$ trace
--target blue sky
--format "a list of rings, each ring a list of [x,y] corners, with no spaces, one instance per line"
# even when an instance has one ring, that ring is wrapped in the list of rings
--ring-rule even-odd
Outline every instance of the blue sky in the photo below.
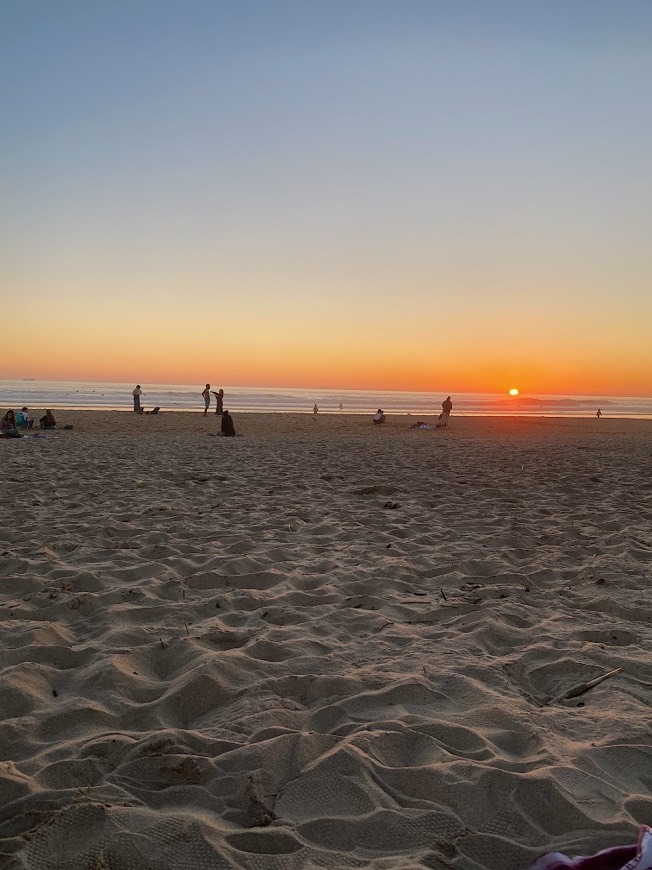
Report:
[[[132,367],[145,351],[162,365],[179,333],[193,335],[198,317],[229,325],[219,352],[258,384],[270,370],[264,361],[285,349],[305,361],[313,381],[328,362],[334,331],[348,371],[360,363],[360,382],[328,385],[409,388],[428,362],[421,348],[436,335],[446,349],[445,377],[472,386],[469,365],[494,378],[530,378],[533,389],[563,391],[563,371],[547,365],[551,346],[567,348],[568,389],[607,387],[618,392],[647,392],[641,372],[652,362],[644,325],[652,314],[650,253],[652,112],[650,108],[652,5],[648,2],[495,2],[491,0],[240,2],[1,1],[0,94],[3,115],[1,249],[7,272],[1,282],[16,330],[34,329],[25,300],[68,342],[94,328],[94,341],[80,347],[82,358],[100,345],[106,366],[97,376],[116,377],[124,360],[108,360],[118,330]],[[359,342],[372,332],[391,340],[406,363],[400,382],[359,362]],[[137,332],[124,328],[124,313],[132,307],[161,340],[142,349]],[[178,354],[200,369],[216,350],[183,339]],[[617,357],[618,378],[605,365],[604,355]],[[273,378],[291,384],[291,371],[278,370]]]

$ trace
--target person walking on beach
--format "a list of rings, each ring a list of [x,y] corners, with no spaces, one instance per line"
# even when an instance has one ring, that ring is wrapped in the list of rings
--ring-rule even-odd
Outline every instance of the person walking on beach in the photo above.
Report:
[[[317,415],[319,410],[317,405],[316,403],[313,407],[313,415]]]
[[[207,415],[210,404],[210,394],[211,392],[209,383],[207,383],[204,389],[201,394],[204,400],[205,408],[204,412],[204,416]]]
[[[602,414],[600,407],[597,411],[596,416],[597,418],[601,418]]]
[[[141,413],[141,409],[140,398],[142,394],[141,386],[138,384],[133,391],[133,409],[135,413]]]
[[[440,419],[441,427],[443,428],[447,428],[448,420],[453,407],[450,395],[442,402],[442,414]]]
[[[224,411],[223,410],[224,391],[221,387],[218,392],[212,391],[215,397],[216,401],[216,406],[215,415],[222,415]]]

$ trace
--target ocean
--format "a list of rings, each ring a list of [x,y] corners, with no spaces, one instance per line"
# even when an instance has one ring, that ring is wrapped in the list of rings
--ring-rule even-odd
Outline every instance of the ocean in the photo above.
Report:
[[[265,387],[243,387],[214,384],[212,388],[225,390],[225,408],[237,412],[311,413],[316,403],[321,413],[343,413],[370,414],[381,408],[387,413],[420,415],[439,413],[445,393],[398,391],[331,390]],[[488,393],[454,393],[452,397],[455,415],[511,415],[579,417],[594,416],[599,407],[605,417],[652,419],[652,397],[577,396],[573,395],[531,395],[514,397]],[[0,380],[0,409],[18,409],[22,407],[50,408],[131,410],[133,406],[132,397],[133,384],[105,382],[40,381],[31,380]],[[156,384],[143,384],[141,403],[146,410],[159,405],[162,410],[203,411],[203,401],[200,395],[204,385]]]

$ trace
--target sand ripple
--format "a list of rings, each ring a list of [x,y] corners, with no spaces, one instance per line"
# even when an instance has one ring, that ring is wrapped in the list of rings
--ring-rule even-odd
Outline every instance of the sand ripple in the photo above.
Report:
[[[0,545],[0,868],[39,870],[164,870],[320,868],[520,870],[546,849],[585,852],[632,840],[638,824],[652,821],[649,659],[652,643],[649,597],[652,555],[649,424],[583,421],[458,421],[450,432],[414,432],[395,420],[376,430],[348,417],[333,423],[274,420],[268,431],[252,417],[249,437],[228,442],[152,419],[158,430],[134,438],[108,433],[85,416],[77,430],[23,444],[0,444],[7,488]],[[572,686],[618,667],[623,672],[577,698],[558,700]],[[144,423],[122,416],[120,426]]]

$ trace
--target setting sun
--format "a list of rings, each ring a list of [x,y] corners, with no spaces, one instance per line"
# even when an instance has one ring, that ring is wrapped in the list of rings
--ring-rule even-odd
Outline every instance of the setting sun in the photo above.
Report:
[[[517,396],[519,395],[519,391],[517,388],[513,388],[509,390],[509,395],[513,396]]]

